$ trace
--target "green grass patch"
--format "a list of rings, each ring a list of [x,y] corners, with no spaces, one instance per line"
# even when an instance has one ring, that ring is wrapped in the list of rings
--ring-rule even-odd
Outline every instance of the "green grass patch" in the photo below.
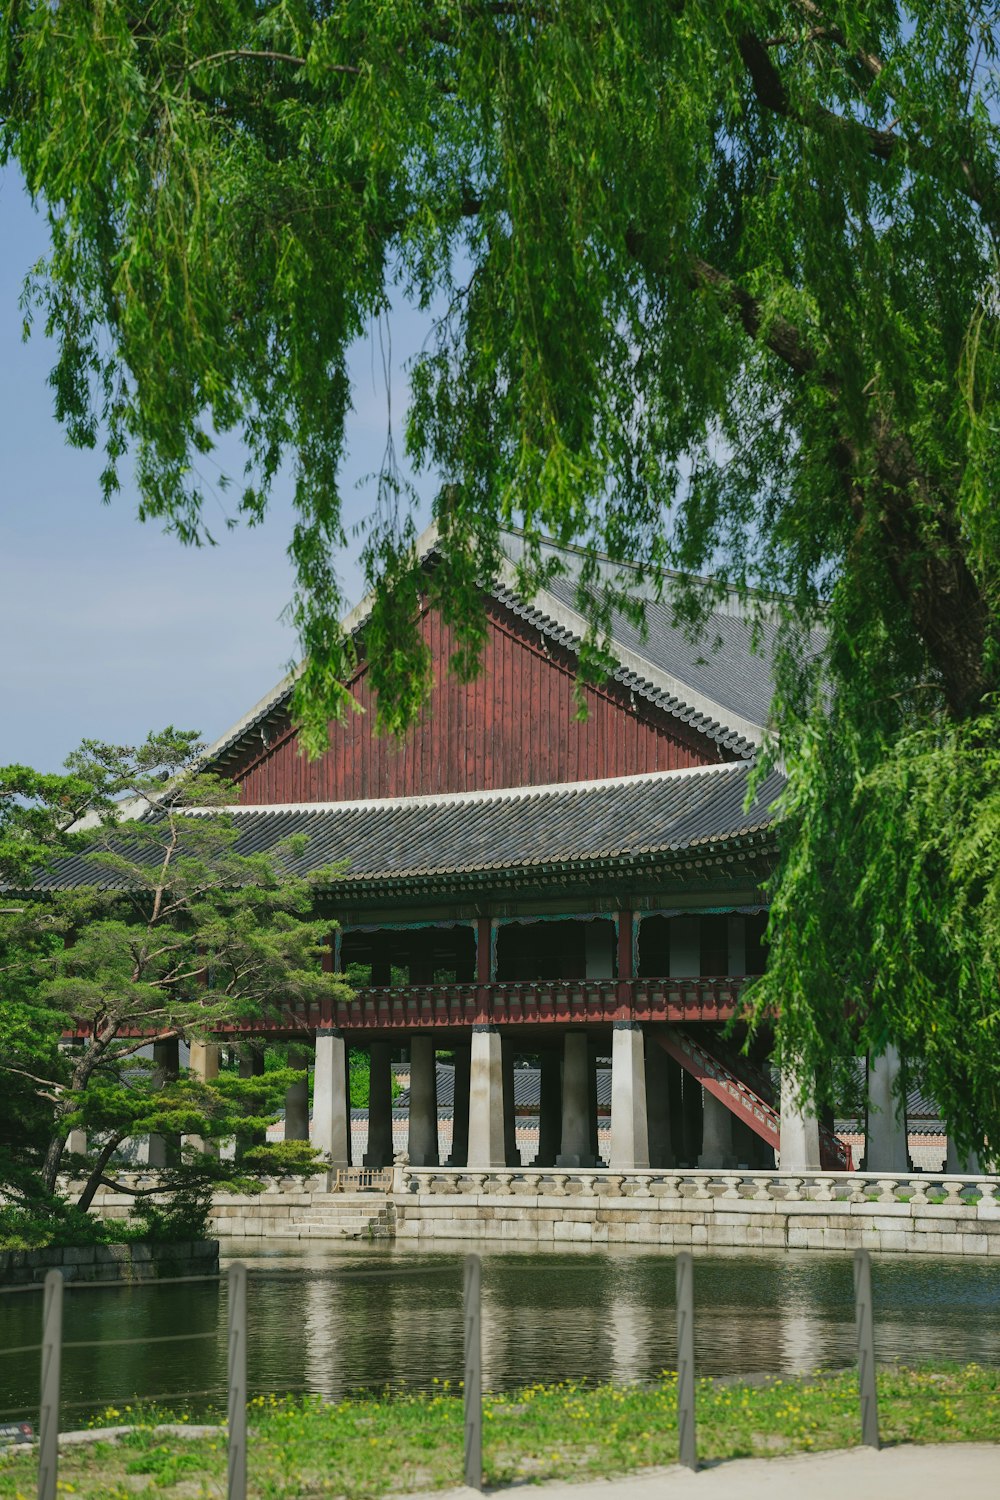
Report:
[[[304,1500],[307,1496],[334,1495],[361,1500],[391,1492],[449,1487],[461,1483],[463,1427],[461,1392],[442,1384],[434,1392],[328,1403],[318,1398],[257,1397],[250,1405],[249,1491],[254,1500]],[[537,1385],[484,1399],[484,1465],[487,1484],[598,1477],[677,1461],[676,1378],[669,1373],[652,1386]],[[850,1372],[756,1383],[699,1381],[697,1413],[699,1455],[706,1460],[847,1448],[859,1442],[860,1424],[856,1375]],[[184,1414],[113,1407],[91,1424],[98,1427],[135,1419],[137,1426],[123,1439],[64,1449],[60,1461],[60,1492],[98,1500],[129,1500],[138,1493],[188,1500],[225,1495],[226,1447],[224,1434],[187,1440],[155,1432],[157,1422],[187,1420]],[[880,1420],[883,1442],[996,1441],[1000,1430],[1000,1370],[942,1365],[917,1368],[892,1367],[878,1372]],[[20,1455],[0,1461],[0,1496],[27,1500],[35,1491],[35,1456]]]

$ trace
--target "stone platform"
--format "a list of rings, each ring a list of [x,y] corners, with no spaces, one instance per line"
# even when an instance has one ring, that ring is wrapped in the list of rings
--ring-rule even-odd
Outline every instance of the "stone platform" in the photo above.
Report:
[[[853,1250],[1000,1256],[1000,1181],[995,1177],[829,1173],[760,1173],[669,1170],[618,1174],[604,1170],[471,1172],[460,1169],[403,1169],[398,1169],[395,1196],[396,1239],[418,1241],[422,1238],[594,1244],[626,1243],[694,1248],[701,1246],[789,1249]]]

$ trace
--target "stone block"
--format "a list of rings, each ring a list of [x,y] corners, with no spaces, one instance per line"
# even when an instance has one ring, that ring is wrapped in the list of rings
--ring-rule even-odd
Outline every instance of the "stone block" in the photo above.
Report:
[[[796,1214],[788,1216],[787,1222],[789,1230],[826,1229],[832,1226],[829,1216],[819,1215],[810,1217],[800,1215],[796,1208]]]
[[[912,1227],[916,1232],[921,1233],[944,1235],[951,1235],[956,1233],[958,1228],[957,1222],[954,1218],[938,1216],[923,1209],[913,1218]]]
[[[708,1225],[708,1243],[719,1247],[732,1247],[740,1242],[737,1237],[737,1232],[734,1226],[714,1222]]]
[[[661,1242],[660,1235],[660,1228],[655,1222],[629,1222],[627,1238],[629,1243],[659,1244]]]
[[[784,1206],[797,1217],[820,1217],[827,1218],[843,1213],[847,1213],[854,1205],[849,1204],[846,1200],[823,1200],[798,1199],[785,1201]],[[906,1204],[897,1206],[905,1208]]]
[[[92,1246],[66,1247],[62,1253],[63,1267],[87,1265],[94,1265],[96,1258],[96,1251],[98,1247]]]
[[[872,1227],[889,1232],[900,1230],[904,1228],[909,1230],[909,1225],[904,1226],[900,1224],[898,1217],[880,1213],[875,1215],[872,1221]],[[888,1205],[880,1205],[880,1207],[888,1207]]]
[[[879,1247],[881,1251],[894,1252],[905,1251],[910,1248],[912,1237],[911,1233],[907,1230],[897,1228],[881,1230]]]
[[[989,1241],[987,1235],[980,1233],[964,1233],[959,1237],[963,1254],[982,1255],[987,1255]]]
[[[856,1215],[862,1217],[875,1217],[904,1219],[913,1217],[913,1209],[910,1203],[883,1203],[877,1200],[859,1203],[851,1202],[846,1205],[851,1215]]]
[[[590,1222],[572,1221],[565,1221],[554,1226],[554,1240],[560,1240],[567,1242],[588,1243],[592,1241],[593,1233],[593,1226]]]

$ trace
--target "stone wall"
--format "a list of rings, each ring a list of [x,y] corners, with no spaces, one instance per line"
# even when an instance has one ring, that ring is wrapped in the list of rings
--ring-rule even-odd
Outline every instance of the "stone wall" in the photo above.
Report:
[[[43,1249],[0,1252],[0,1285],[24,1285],[43,1281],[49,1269],[61,1270],[66,1280],[85,1281],[142,1281],[168,1277],[218,1274],[219,1265],[219,1246],[216,1240],[170,1244],[133,1243],[71,1247],[48,1247]]]
[[[269,1179],[259,1194],[215,1193],[209,1223],[212,1234],[220,1238],[330,1239],[357,1238],[386,1238],[392,1234],[391,1202],[385,1192],[330,1192],[330,1175],[323,1173],[304,1181],[297,1178]],[[93,1212],[105,1219],[127,1219],[135,1200],[130,1194],[101,1187],[95,1196]],[[155,1180],[152,1173],[119,1174],[122,1182],[133,1189],[147,1187]]]
[[[412,1243],[424,1239],[495,1240],[501,1243],[635,1244],[690,1248],[704,1247],[845,1250],[863,1247],[875,1251],[1000,1256],[1000,1179],[914,1175],[900,1179],[871,1174],[720,1173],[711,1171],[635,1172],[625,1176],[605,1171],[490,1172],[405,1169],[397,1174],[396,1237]]]
[[[213,1207],[213,1233],[221,1238],[327,1240],[395,1237],[412,1244],[431,1239],[509,1243],[641,1244],[650,1246],[846,1250],[862,1247],[877,1251],[1000,1256],[1000,1179],[993,1177],[843,1173],[722,1172],[675,1169],[624,1174],[603,1170],[512,1169],[476,1172],[464,1169],[396,1167],[391,1192],[330,1192],[331,1180],[325,1173],[306,1182],[294,1179],[271,1180],[258,1195],[217,1194]],[[126,1217],[133,1199],[101,1188],[94,1209],[105,1217]],[[136,1174],[129,1186],[147,1185],[151,1178]]]

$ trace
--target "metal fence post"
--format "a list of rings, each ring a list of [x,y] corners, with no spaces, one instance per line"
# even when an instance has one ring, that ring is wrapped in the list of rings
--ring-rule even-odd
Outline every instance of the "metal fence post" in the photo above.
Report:
[[[873,1321],[873,1308],[870,1255],[866,1249],[857,1249],[854,1254],[853,1270],[854,1275],[856,1338],[857,1343],[862,1434],[862,1444],[879,1450],[880,1444],[876,1384]]]
[[[57,1484],[63,1295],[64,1279],[61,1270],[49,1270],[44,1279],[41,1361],[39,1459],[37,1494],[38,1500],[56,1500]]]
[[[471,1254],[465,1258],[463,1306],[464,1326],[464,1481],[466,1486],[481,1491],[483,1482],[482,1459],[482,1361],[481,1338],[481,1263],[479,1255]]]
[[[246,1442],[247,1432],[247,1271],[244,1264],[236,1262],[228,1268],[228,1500],[246,1500],[247,1460]]]
[[[695,1408],[694,1333],[693,1260],[690,1252],[680,1252],[676,1259],[677,1365],[677,1381],[679,1462],[693,1471],[698,1469],[696,1445]]]

